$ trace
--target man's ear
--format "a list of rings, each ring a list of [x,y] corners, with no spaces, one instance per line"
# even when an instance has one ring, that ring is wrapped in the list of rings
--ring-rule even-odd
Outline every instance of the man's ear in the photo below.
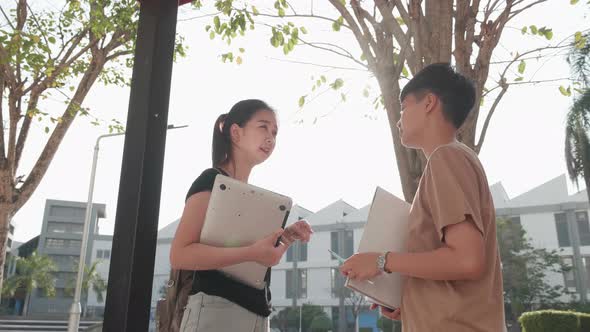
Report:
[[[430,113],[436,109],[440,103],[440,100],[435,94],[431,93],[427,93],[425,97],[424,96],[425,109],[427,114]]]

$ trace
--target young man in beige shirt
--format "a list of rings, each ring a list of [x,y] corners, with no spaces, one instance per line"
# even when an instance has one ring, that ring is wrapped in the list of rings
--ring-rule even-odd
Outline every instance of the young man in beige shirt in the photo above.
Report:
[[[475,88],[468,79],[455,72],[449,64],[433,64],[420,71],[404,88],[401,94],[402,112],[398,125],[402,143],[405,147],[422,150],[428,160],[411,208],[406,252],[368,253],[357,254],[348,259],[340,268],[342,273],[352,279],[366,280],[382,273],[400,273],[406,277],[404,285],[401,308],[393,310],[381,308],[382,314],[392,319],[402,320],[404,332],[461,331],[501,332],[505,330],[502,277],[496,237],[495,213],[491,195],[484,170],[476,154],[469,148],[456,140],[457,131],[466,119],[476,100]]]

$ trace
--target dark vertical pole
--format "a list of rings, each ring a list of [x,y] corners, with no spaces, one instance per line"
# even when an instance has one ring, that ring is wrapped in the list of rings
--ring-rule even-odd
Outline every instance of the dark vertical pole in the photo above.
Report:
[[[141,3],[126,132],[116,216],[108,284],[103,331],[113,332],[124,331],[135,332],[148,330],[149,323],[153,275],[165,145],[175,34],[177,19],[178,2],[173,0],[146,0]]]

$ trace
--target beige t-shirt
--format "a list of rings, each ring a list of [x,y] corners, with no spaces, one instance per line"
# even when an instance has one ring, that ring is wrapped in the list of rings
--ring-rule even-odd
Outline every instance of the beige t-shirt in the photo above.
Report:
[[[504,331],[504,310],[502,276],[496,234],[495,210],[484,170],[476,154],[466,146],[460,143],[454,143],[437,148],[430,157],[422,177],[411,208],[407,244],[407,252],[428,252],[444,246],[444,227],[466,221],[468,215],[483,236],[485,244],[486,271],[482,279],[475,281],[437,281],[408,277],[404,286],[402,305],[402,320],[404,332],[422,332],[439,331],[460,332],[464,331],[499,332]]]

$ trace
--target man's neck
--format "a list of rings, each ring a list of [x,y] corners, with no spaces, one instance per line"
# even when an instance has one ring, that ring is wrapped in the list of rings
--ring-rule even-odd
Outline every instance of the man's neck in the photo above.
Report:
[[[457,142],[456,136],[454,132],[452,133],[446,133],[442,135],[437,135],[431,138],[422,148],[422,150],[425,155],[428,160],[433,152],[440,147],[446,145],[451,144]]]

